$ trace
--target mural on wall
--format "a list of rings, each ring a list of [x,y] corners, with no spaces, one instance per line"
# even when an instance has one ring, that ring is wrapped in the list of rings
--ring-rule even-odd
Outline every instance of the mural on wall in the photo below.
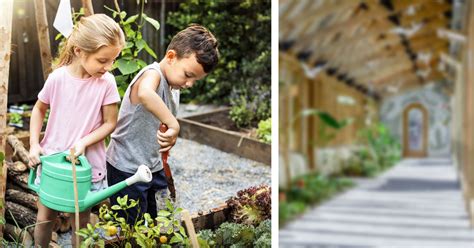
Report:
[[[419,90],[411,91],[401,95],[388,98],[382,103],[380,110],[380,120],[390,128],[395,136],[403,143],[403,111],[409,104],[418,102],[425,106],[428,111],[429,120],[428,141],[428,156],[449,156],[450,152],[450,117],[451,113],[449,107],[449,97],[442,93],[437,85],[431,84]],[[412,130],[412,122],[410,116],[410,130]],[[413,126],[414,130],[416,127],[416,121],[414,121]],[[414,137],[413,141],[413,145],[417,144]],[[411,140],[412,136],[410,134],[410,148],[411,146]],[[415,119],[417,114],[413,114]],[[421,125],[419,129],[423,129]],[[420,132],[420,138],[422,136]]]

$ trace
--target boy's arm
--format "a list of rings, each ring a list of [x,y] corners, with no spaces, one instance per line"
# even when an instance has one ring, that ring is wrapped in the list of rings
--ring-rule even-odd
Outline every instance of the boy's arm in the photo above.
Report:
[[[117,123],[118,109],[117,103],[112,103],[114,104],[103,105],[101,109],[102,111],[102,115],[103,121],[102,125],[89,134],[85,136],[78,141],[74,145],[76,152],[76,156],[80,155],[84,153],[86,148],[91,145],[96,143],[104,139],[111,133],[112,133],[115,128]]]
[[[42,149],[39,144],[40,133],[42,128],[44,118],[47,110],[48,110],[49,106],[48,104],[44,103],[39,100],[38,99],[32,111],[30,119],[30,141],[29,161],[28,166],[32,167],[33,166],[40,163],[39,156],[42,152]]]
[[[140,103],[149,111],[163,123],[168,126],[168,131],[163,134],[158,133],[158,142],[162,148],[159,152],[167,151],[175,144],[177,136],[179,133],[180,127],[178,122],[159,95],[156,92],[160,82],[160,74],[154,70],[147,70],[132,87],[130,96],[132,103]]]

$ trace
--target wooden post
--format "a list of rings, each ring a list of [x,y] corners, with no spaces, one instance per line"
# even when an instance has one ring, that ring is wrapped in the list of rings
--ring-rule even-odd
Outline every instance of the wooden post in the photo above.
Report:
[[[51,65],[52,59],[50,43],[49,32],[47,17],[46,13],[45,0],[34,0],[35,10],[36,23],[38,35],[39,44],[40,48],[40,55],[42,64],[43,72],[43,77],[45,81],[51,71]]]
[[[82,4],[83,9],[84,7],[84,12],[85,16],[88,16],[94,14],[93,6],[91,0],[81,0]]]
[[[279,126],[280,124],[279,133],[280,138],[279,147],[280,153],[281,151],[284,168],[284,172],[279,173],[285,173],[286,185],[286,189],[290,190],[291,186],[291,174],[289,154],[289,128],[290,128],[289,124],[288,103],[288,95],[286,92],[288,85],[288,68],[282,67],[279,72],[280,74],[280,79],[284,81],[284,83],[280,89],[279,96]],[[282,63],[280,61],[280,66]]]
[[[9,73],[11,49],[12,16],[13,8],[13,0],[0,0],[1,9],[0,10],[0,55],[0,151],[5,155],[6,135],[6,129],[7,107]],[[0,166],[1,171],[0,178],[0,218],[4,218],[5,208],[5,200],[6,174],[6,167],[3,162]],[[3,225],[0,224],[0,238],[3,237]]]
[[[76,163],[77,159],[75,155],[75,148],[71,148],[70,151],[70,157],[72,168],[72,172],[74,192],[75,213],[75,228],[76,232],[80,230],[80,212],[78,202],[78,191],[77,187],[76,168]],[[78,235],[74,235],[75,237],[76,247],[79,247],[80,243],[79,237]]]
[[[464,132],[463,136],[466,137],[463,139],[464,147],[464,155],[465,157],[463,166],[465,167],[464,172],[465,172],[467,197],[466,202],[468,207],[467,210],[470,216],[471,226],[474,225],[474,164],[474,127],[473,129],[474,121],[474,70],[468,69],[465,72],[465,84],[466,82],[464,101],[464,121],[463,126]],[[465,68],[473,68],[474,64],[474,3],[468,0],[467,4],[468,8],[467,18],[467,44],[464,61]]]
[[[193,223],[190,216],[189,211],[186,209],[182,211],[182,217],[185,223],[185,224],[190,241],[193,248],[199,248],[199,246],[196,233],[194,227]]]

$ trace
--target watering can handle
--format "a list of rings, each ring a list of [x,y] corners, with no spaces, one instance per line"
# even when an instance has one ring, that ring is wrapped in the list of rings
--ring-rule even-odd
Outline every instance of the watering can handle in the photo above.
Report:
[[[36,177],[37,167],[37,165],[35,168],[31,168],[28,180],[28,187],[38,193],[39,191],[39,186],[34,183]]]

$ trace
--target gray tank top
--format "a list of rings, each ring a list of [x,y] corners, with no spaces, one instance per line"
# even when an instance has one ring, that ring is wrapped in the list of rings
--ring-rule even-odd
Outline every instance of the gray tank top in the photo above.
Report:
[[[156,134],[160,124],[159,120],[141,104],[132,104],[130,101],[130,90],[132,86],[145,71],[152,69],[160,72],[160,83],[156,91],[175,117],[177,113],[177,103],[174,102],[172,93],[167,81],[161,72],[159,64],[156,62],[142,69],[133,80],[128,87],[123,98],[120,109],[119,116],[116,128],[112,135],[107,151],[107,162],[119,170],[129,173],[135,173],[139,165],[143,164],[148,166],[152,172],[156,172],[162,169],[161,156],[159,152],[160,145],[157,142]]]

